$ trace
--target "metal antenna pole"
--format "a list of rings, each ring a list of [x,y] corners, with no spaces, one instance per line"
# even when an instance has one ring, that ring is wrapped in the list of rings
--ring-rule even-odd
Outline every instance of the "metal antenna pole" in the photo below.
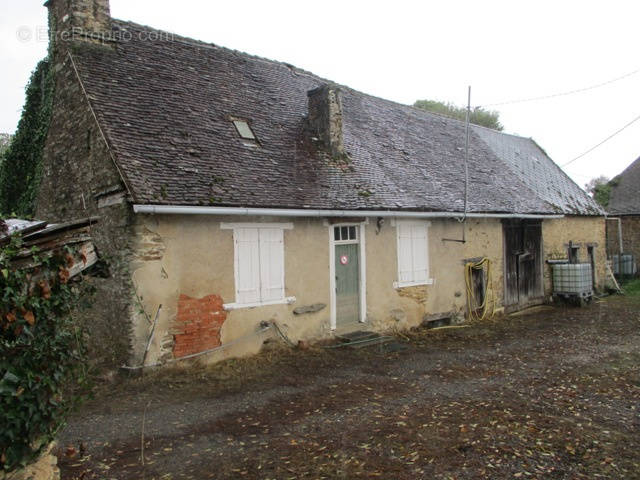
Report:
[[[469,132],[470,126],[471,96],[471,85],[468,88],[468,102],[466,111],[465,134],[465,181],[464,204],[464,212],[463,221],[466,220],[468,208],[468,194],[469,172],[468,168],[469,150]]]
[[[464,210],[462,219],[457,218],[459,222],[462,223],[462,239],[455,239],[443,238],[442,242],[451,242],[466,243],[466,227],[465,227],[468,210],[468,195],[469,173],[468,165],[469,153],[469,139],[470,123],[471,101],[471,85],[468,88],[468,99],[466,111],[465,132],[465,147],[464,170],[465,175],[464,186]]]

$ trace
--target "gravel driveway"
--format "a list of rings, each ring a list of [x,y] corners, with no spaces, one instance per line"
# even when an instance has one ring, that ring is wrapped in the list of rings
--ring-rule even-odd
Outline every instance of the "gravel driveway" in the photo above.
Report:
[[[499,318],[460,329],[412,331],[400,339],[409,348],[392,354],[376,346],[358,350],[312,348],[308,350],[273,349],[255,357],[211,366],[158,372],[97,387],[96,394],[70,421],[59,441],[59,457],[64,479],[355,478],[413,479],[592,478],[631,479],[640,477],[640,304],[628,299],[611,297],[584,308],[542,308],[530,314]]]

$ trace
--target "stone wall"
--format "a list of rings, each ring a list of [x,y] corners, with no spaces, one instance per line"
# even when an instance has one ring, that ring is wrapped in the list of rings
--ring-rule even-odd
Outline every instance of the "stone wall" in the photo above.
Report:
[[[119,366],[127,360],[130,347],[131,284],[129,271],[132,211],[126,200],[126,191],[70,62],[65,55],[56,55],[54,67],[55,77],[54,107],[43,157],[43,175],[36,204],[36,217],[51,222],[58,222],[98,215],[100,222],[93,226],[91,232],[100,257],[108,266],[108,278],[89,278],[87,282],[95,287],[96,292],[93,298],[93,308],[86,313],[91,358],[100,365]],[[88,48],[108,48],[91,44]]]
[[[60,40],[70,37],[61,34],[63,32],[74,33],[85,32],[110,32],[111,28],[111,21],[109,0],[49,0],[47,4],[50,16],[50,28],[54,38]]]
[[[138,314],[135,323],[135,357],[139,363],[151,330],[149,319],[159,312],[157,325],[147,363],[153,363],[224,345],[232,345],[206,357],[210,361],[256,353],[274,332],[259,333],[263,321],[276,321],[293,341],[324,338],[331,335],[330,314],[330,224],[320,219],[167,215],[138,215],[135,237],[136,256],[132,267],[145,314]],[[431,284],[399,288],[393,285],[398,280],[395,221],[378,222],[370,217],[364,227],[366,259],[366,327],[359,325],[338,326],[339,330],[369,328],[380,330],[411,328],[426,320],[445,317],[462,318],[466,312],[465,262],[487,257],[491,262],[490,282],[496,309],[502,308],[504,295],[503,228],[500,219],[468,219],[465,226],[466,243],[445,240],[462,238],[462,225],[456,220],[432,219],[428,231],[428,250]],[[222,222],[290,222],[294,227],[284,231],[285,264],[285,297],[295,297],[295,303],[233,309],[223,313],[221,306],[235,302],[233,232],[220,226]],[[587,261],[587,247],[593,247],[597,263],[596,274],[598,284],[604,277],[604,219],[600,217],[569,217],[543,221],[543,241],[544,259],[565,257],[569,242],[580,247],[579,260]],[[544,264],[545,294],[551,296],[550,267]],[[312,304],[326,308],[309,309]]]
[[[23,468],[7,473],[0,470],[0,480],[60,480],[61,476],[60,470],[57,465],[57,457],[52,452],[56,445],[55,443],[52,443],[30,464]]]
[[[561,219],[549,220],[543,222],[544,273],[545,294],[549,296],[552,292],[552,273],[551,266],[545,262],[549,260],[567,259],[569,244],[578,248],[578,262],[583,263],[590,263],[589,248],[593,249],[595,260],[595,288],[601,291],[604,287],[606,276],[606,226],[604,217],[577,217],[569,216]]]
[[[276,336],[272,330],[256,335],[263,321],[276,321],[293,341],[323,338],[330,335],[330,283],[329,226],[321,219],[300,219],[265,217],[239,217],[178,215],[137,215],[140,224],[135,227],[135,259],[132,265],[133,275],[143,308],[136,313],[134,355],[136,364],[140,364],[151,330],[150,320],[159,312],[157,325],[146,360],[149,364],[224,345],[232,345],[207,357],[211,361],[256,353],[265,339]],[[463,259],[488,256],[492,262],[492,280],[498,308],[502,302],[502,227],[499,220],[469,220],[466,227],[467,243],[445,242],[443,238],[459,238],[462,232],[460,223],[454,220],[433,220],[429,229],[429,257],[434,284],[394,289],[397,278],[396,229],[390,220],[378,225],[375,218],[365,224],[367,327],[381,330],[408,328],[419,324],[427,317],[464,315],[466,298]],[[284,231],[285,259],[285,297],[295,297],[295,303],[235,309],[224,313],[221,304],[232,304],[235,300],[233,231],[220,228],[222,222],[291,222],[294,228]],[[363,326],[350,325],[357,330]]]
[[[367,226],[367,317],[376,328],[383,329],[400,329],[413,327],[425,320],[444,317],[464,317],[466,310],[465,264],[467,259],[489,258],[491,265],[490,283],[496,308],[501,308],[503,300],[502,224],[499,219],[468,219],[465,225],[465,243],[451,241],[446,239],[462,240],[463,226],[457,220],[434,219],[429,222],[428,239],[429,275],[433,283],[428,285],[394,288],[394,282],[398,281],[397,253],[396,249],[397,241],[396,221],[385,221],[379,230],[373,222]]]

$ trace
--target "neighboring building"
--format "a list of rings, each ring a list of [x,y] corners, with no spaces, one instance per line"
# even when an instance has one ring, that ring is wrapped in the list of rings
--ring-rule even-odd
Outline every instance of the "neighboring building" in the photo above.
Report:
[[[611,189],[610,197],[607,209],[611,217],[607,223],[607,235],[608,251],[610,255],[619,255],[620,250],[620,232],[622,237],[622,251],[624,260],[629,260],[628,254],[633,256],[632,262],[636,264],[640,258],[640,157],[619,175],[610,181]],[[615,269],[627,272],[637,271],[634,265]]]
[[[104,362],[155,363],[223,346],[210,360],[257,352],[268,334],[260,322],[276,320],[293,340],[318,338],[349,329],[381,329],[410,327],[440,316],[463,315],[466,311],[465,262],[487,257],[492,262],[492,283],[498,306],[513,310],[544,301],[551,293],[548,259],[566,258],[570,249],[583,261],[593,261],[598,286],[605,276],[605,213],[547,157],[534,141],[473,126],[470,132],[468,199],[465,203],[465,126],[461,122],[371,96],[332,83],[295,67],[110,18],[108,0],[63,1],[48,1],[54,34],[55,103],[44,159],[44,174],[38,202],[38,216],[56,219],[94,215],[102,217],[92,234],[102,258],[109,263],[111,276],[98,285],[92,332]],[[144,352],[154,322],[158,321],[148,354]]]

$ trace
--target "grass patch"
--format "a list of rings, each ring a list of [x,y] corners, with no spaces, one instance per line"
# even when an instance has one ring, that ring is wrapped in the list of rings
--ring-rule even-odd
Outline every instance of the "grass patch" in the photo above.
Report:
[[[623,290],[628,297],[632,297],[635,299],[640,300],[640,278],[632,280],[625,282],[622,286]]]

